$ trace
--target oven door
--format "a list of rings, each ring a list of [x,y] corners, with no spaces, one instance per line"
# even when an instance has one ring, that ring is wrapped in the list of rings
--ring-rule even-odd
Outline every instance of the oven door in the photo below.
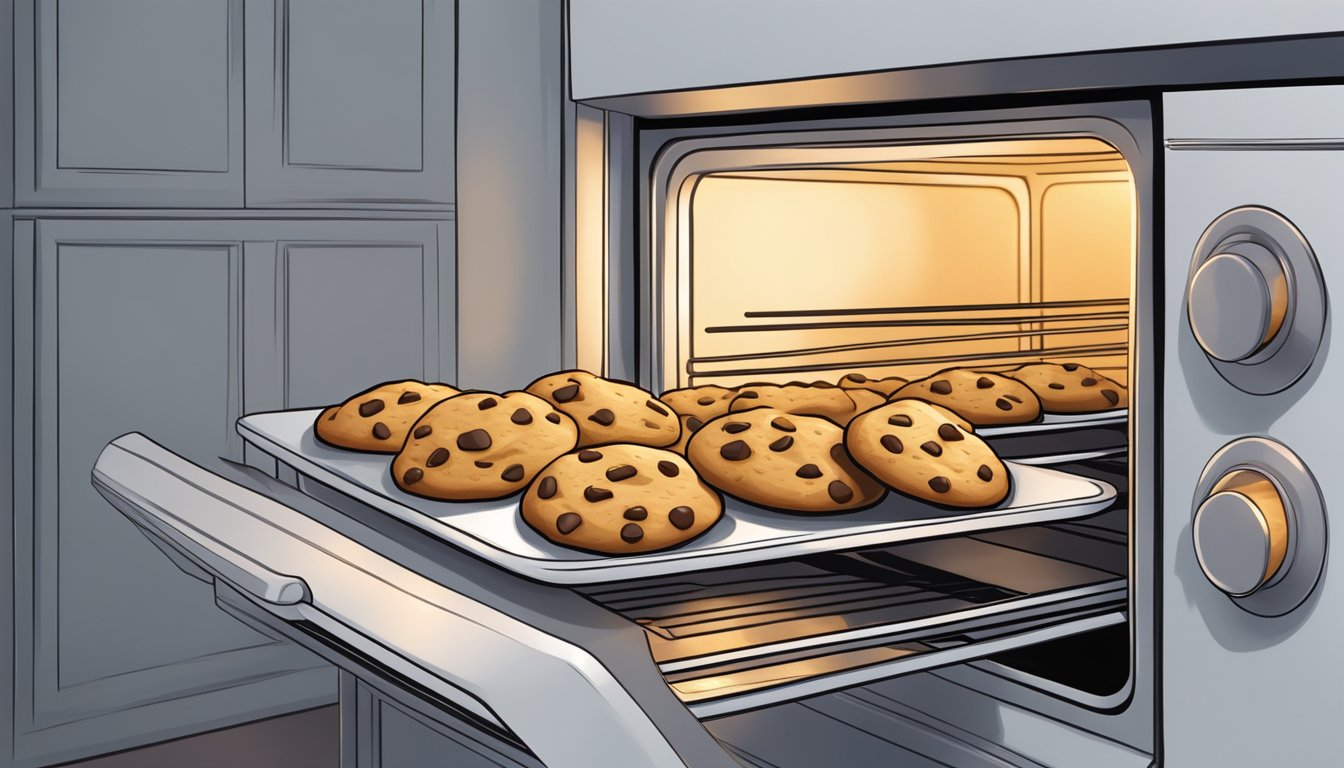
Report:
[[[623,649],[642,647],[641,632],[571,592],[508,578],[486,565],[424,539],[387,518],[354,519],[252,469],[224,461],[210,471],[185,460],[138,434],[119,437],[102,452],[93,471],[94,486],[187,574],[214,583],[219,607],[258,627],[290,636],[359,675],[399,687],[438,707],[444,716],[527,764],[539,761],[553,767],[733,765],[722,749],[672,695],[651,667]]]

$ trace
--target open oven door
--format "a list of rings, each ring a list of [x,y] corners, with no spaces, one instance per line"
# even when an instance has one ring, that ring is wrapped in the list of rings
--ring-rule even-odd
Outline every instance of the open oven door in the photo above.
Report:
[[[113,440],[102,452],[92,472],[94,486],[187,574],[214,583],[218,605],[248,623],[290,636],[357,674],[399,687],[471,727],[520,765],[541,763],[551,767],[736,765],[671,693],[648,664],[618,650],[644,644],[616,642],[627,633],[643,634],[569,591],[529,584],[518,594],[508,594],[510,585],[488,566],[426,541],[395,523],[382,533],[250,468],[222,460],[212,471],[191,463],[136,433]],[[517,616],[538,616],[538,600],[547,602],[547,613],[573,616],[573,625],[561,628],[522,620]],[[374,549],[396,553],[396,561]]]

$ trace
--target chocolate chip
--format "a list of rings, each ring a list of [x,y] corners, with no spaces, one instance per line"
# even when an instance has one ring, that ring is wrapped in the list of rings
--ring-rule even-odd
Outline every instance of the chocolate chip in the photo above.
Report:
[[[400,405],[421,401],[421,396],[418,392],[406,391],[401,394],[397,402]]]
[[[778,452],[782,452],[788,450],[794,443],[793,437],[786,435],[768,445],[771,451]]]
[[[986,377],[982,376],[977,379],[976,385],[978,389],[983,389],[992,388],[995,384],[994,382]]]
[[[704,426],[704,422],[700,419],[691,415],[686,421],[686,427],[692,431],[692,432],[697,431]]]
[[[752,391],[745,391],[740,394],[739,397],[745,399],[758,399],[760,396],[758,392]]]
[[[930,385],[930,391],[936,394],[943,395],[949,395],[952,391],[952,386],[948,380],[937,380]]]
[[[578,455],[579,461],[583,463],[589,463],[600,460],[603,456],[600,452],[593,450],[582,450]]]
[[[883,447],[891,453],[896,454],[902,453],[904,448],[902,442],[897,436],[888,434],[881,437],[880,442]]]
[[[494,398],[486,398],[478,402],[478,410],[485,410],[493,408],[498,405],[498,401]]]
[[[532,423],[533,418],[529,411],[523,408],[518,408],[511,416],[511,422],[520,425],[526,425]]]
[[[380,440],[385,440],[391,437],[391,432],[387,425],[381,422],[376,422],[371,430],[374,437]]]
[[[782,417],[777,417],[771,421],[771,426],[781,431],[788,432],[796,432],[796,427],[789,419]]]
[[[554,477],[548,476],[542,479],[539,484],[537,489],[538,497],[544,500],[552,497],[556,494],[558,485]]]
[[[722,428],[723,431],[731,434],[739,433],[750,429],[750,423],[738,422],[727,422]]]
[[[403,483],[409,485],[419,482],[423,478],[424,474],[420,468],[412,467],[403,474]]]
[[[384,402],[380,399],[372,399],[361,404],[358,409],[359,414],[363,417],[371,417],[384,409]]]
[[[560,424],[562,420],[560,414],[552,412],[547,414],[546,419],[550,422],[554,424]]]
[[[581,516],[576,513],[571,512],[567,512],[557,518],[556,525],[558,532],[563,535],[568,535],[578,528],[583,522]]]
[[[641,521],[646,519],[648,515],[646,508],[642,506],[632,506],[624,511],[623,515],[624,519],[635,521]]]
[[[694,512],[690,507],[684,506],[678,506],[669,511],[668,515],[670,523],[679,530],[688,530],[694,523]]]
[[[650,409],[662,416],[668,416],[668,411],[654,400],[650,399],[646,401],[646,406]]]
[[[928,481],[930,488],[937,493],[946,493],[950,490],[951,486],[949,479],[942,476],[935,476]]]
[[[426,466],[431,467],[436,467],[441,465],[446,462],[449,457],[449,452],[446,448],[440,447],[432,452],[426,461]]]
[[[502,479],[509,482],[517,482],[523,479],[525,472],[524,467],[519,464],[515,464],[506,468],[501,474]]]
[[[1003,396],[1010,401],[1020,404],[1024,402],[1022,399],[1014,395],[1008,394]]]
[[[927,453],[935,457],[941,456],[943,452],[942,446],[933,441],[927,441],[919,447]]]
[[[469,451],[481,451],[490,448],[492,444],[492,440],[488,432],[483,429],[476,429],[459,435],[456,442],[459,449]]]
[[[859,373],[849,373],[845,378],[850,381],[857,383],[863,383],[869,380],[866,375]]]
[[[912,420],[910,416],[903,414],[898,414],[889,417],[888,422],[890,425],[904,427],[908,427],[912,426]]]
[[[1062,365],[1062,366],[1065,371],[1072,372],[1077,370],[1080,366],[1075,363],[1066,363]]]
[[[828,495],[837,503],[846,503],[853,499],[854,493],[852,489],[846,484],[838,480],[834,480],[828,486]]]
[[[1052,382],[1048,384],[1048,388],[1055,390],[1065,390],[1065,385],[1058,383]],[[1095,383],[1095,381],[1092,382]]]
[[[797,477],[808,479],[813,479],[821,477],[822,473],[816,464],[809,463],[801,466],[795,473]]]
[[[608,480],[615,482],[622,481],[637,475],[637,469],[630,465],[621,465],[607,469],[605,474]]]
[[[584,491],[584,498],[588,501],[594,503],[606,500],[611,498],[615,495],[608,489],[598,488],[594,486],[587,486]]]
[[[564,403],[573,400],[579,393],[579,384],[571,384],[556,389],[552,392],[552,396],[557,402]]]
[[[987,483],[993,479],[993,471],[986,465],[981,464],[977,471],[977,477]]]
[[[1090,387],[1094,386],[1098,383],[1096,379],[1091,377],[1085,377],[1080,382],[1083,387]]]
[[[660,460],[657,465],[658,470],[666,477],[677,477],[680,472],[678,465],[673,462],[665,460]]]
[[[843,463],[849,459],[848,453],[842,444],[838,443],[831,446],[829,453],[833,461],[839,463]]]
[[[1013,406],[1010,402],[1003,398],[998,398],[995,402],[996,407],[1004,411],[1008,411],[1012,410]]]
[[[739,461],[748,458],[752,453],[750,447],[744,442],[740,440],[736,440],[726,444],[720,448],[721,457],[731,461]]]
[[[1100,392],[1113,407],[1119,403],[1119,394],[1110,389],[1104,389]]]
[[[475,460],[474,464],[477,468],[486,469],[490,468],[495,464],[491,461]]]
[[[711,405],[715,402],[714,398],[706,396],[697,399],[697,404],[703,406],[707,406]]]
[[[620,535],[621,539],[627,543],[632,544],[641,540],[644,534],[642,528],[638,525],[634,523],[628,523],[621,528]]]
[[[605,427],[610,426],[615,422],[615,416],[611,410],[603,408],[598,410],[588,417],[587,419]]]
[[[413,434],[415,438],[422,439],[428,436],[432,433],[432,427],[428,425],[421,425],[414,430]]]
[[[964,439],[962,432],[955,426],[949,423],[945,423],[939,426],[938,431],[939,437],[946,441],[959,441]]]

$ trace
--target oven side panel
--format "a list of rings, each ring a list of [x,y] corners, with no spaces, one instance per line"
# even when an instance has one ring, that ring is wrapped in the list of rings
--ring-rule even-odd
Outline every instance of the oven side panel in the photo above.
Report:
[[[1323,765],[1339,755],[1339,713],[1344,710],[1344,668],[1338,661],[1344,620],[1343,577],[1329,562],[1328,542],[1324,572],[1303,604],[1277,618],[1253,614],[1214,587],[1202,572],[1193,544],[1192,521],[1198,481],[1208,459],[1225,444],[1245,436],[1269,437],[1291,448],[1314,475],[1325,502],[1330,538],[1340,535],[1339,503],[1344,494],[1337,429],[1341,416],[1339,393],[1344,384],[1344,362],[1332,353],[1333,331],[1344,330],[1337,313],[1326,313],[1325,338],[1304,377],[1272,396],[1247,394],[1225,382],[1199,348],[1187,320],[1187,280],[1197,242],[1210,222],[1231,208],[1251,205],[1269,207],[1290,219],[1313,246],[1327,288],[1338,293],[1344,235],[1340,212],[1344,158],[1338,115],[1344,114],[1344,87],[1170,93],[1165,99],[1166,168],[1165,405],[1162,675],[1164,762],[1170,765]],[[1332,137],[1329,148],[1304,149],[1292,139]]]

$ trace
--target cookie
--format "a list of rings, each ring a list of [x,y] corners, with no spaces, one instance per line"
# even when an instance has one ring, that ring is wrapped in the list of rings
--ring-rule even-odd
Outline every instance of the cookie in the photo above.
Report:
[[[439,401],[458,394],[458,390],[443,384],[428,384],[413,380],[386,382],[353,396],[340,405],[325,409],[315,421],[315,434],[322,442],[345,449],[382,453],[398,453],[410,428],[418,418]]]
[[[1029,387],[1039,398],[1045,411],[1053,413],[1088,413],[1128,407],[1128,392],[1124,386],[1088,367],[1075,363],[1043,363],[1026,364],[1005,374]]]
[[[708,483],[731,495],[757,505],[787,511],[811,513],[839,512],[867,507],[883,499],[887,489],[850,459],[843,445],[843,428],[826,418],[793,414],[774,408],[759,408],[730,414],[706,423],[689,441],[686,457]]]
[[[540,398],[524,392],[493,393],[469,392],[444,400],[426,412],[413,426],[403,448],[392,463],[393,480],[401,489],[420,496],[449,501],[496,499],[522,491],[544,466],[575,447],[580,432],[574,421]]]
[[[861,373],[854,372],[845,375],[838,382],[838,386],[845,389],[864,389],[876,392],[888,398],[909,381],[905,377],[893,376],[878,379],[870,378]]]
[[[765,384],[751,384],[740,387],[738,396],[730,402],[729,413],[739,412],[761,407],[770,407],[792,414],[824,417],[842,426],[864,410],[882,404],[884,398],[867,390],[847,390],[832,385],[820,386],[793,383],[785,385]]]
[[[1007,497],[1010,486],[1009,472],[990,447],[970,430],[969,425],[951,411],[920,400],[902,399],[865,413],[853,420],[845,432],[845,445],[857,463],[889,486],[906,495],[952,507],[977,508],[996,505]]]
[[[977,426],[1028,423],[1040,417],[1041,403],[1031,389],[1020,382],[995,373],[958,368],[944,370],[900,388],[890,399],[921,399],[948,408]]]
[[[579,446],[584,447],[617,443],[630,443],[661,447],[675,445],[680,434],[680,423],[674,411],[650,393],[629,383],[602,378],[588,372],[575,370],[554,373],[536,380],[526,388],[528,392],[542,397],[575,420],[580,430]]]
[[[736,390],[714,385],[704,385],[666,391],[658,398],[681,416],[693,416],[704,422],[727,413],[731,400],[739,394]]]
[[[535,530],[556,544],[592,552],[615,555],[649,552],[675,547],[701,535],[722,517],[723,505],[720,495],[700,479],[685,458],[666,450],[635,444],[617,444],[585,449],[559,457],[543,470],[523,498],[521,508],[523,519]]]
[[[666,449],[685,455],[686,447],[691,437],[704,425],[705,421],[696,416],[679,416],[682,431],[678,441]]]

